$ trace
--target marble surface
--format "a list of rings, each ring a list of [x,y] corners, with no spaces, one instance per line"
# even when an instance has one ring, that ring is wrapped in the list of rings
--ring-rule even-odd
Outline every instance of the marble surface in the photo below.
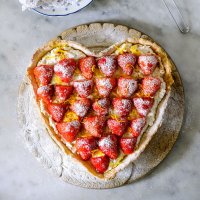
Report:
[[[181,34],[170,17],[162,1],[153,0],[149,1],[145,0],[95,0],[88,7],[73,15],[59,18],[45,17],[30,11],[21,12],[21,8],[17,0],[1,0],[0,13],[0,94],[1,92],[0,104],[0,200],[21,200],[25,199],[34,200],[46,199],[50,200],[57,199],[71,199],[75,200],[80,199],[127,199],[143,200],[141,199],[155,200],[159,199],[166,200],[170,199],[193,200],[198,200],[200,195],[200,173],[199,169],[200,159],[200,114],[199,116],[200,108],[199,104],[200,98],[200,92],[199,88],[200,82],[200,22],[199,17],[200,5],[200,1],[196,0],[180,0],[182,5],[185,9],[185,16],[189,19],[192,29],[190,33],[185,35]],[[16,114],[16,102],[19,85],[31,56],[36,48],[67,28],[80,24],[96,21],[107,21],[132,26],[150,35],[166,49],[176,63],[182,77],[185,89],[186,103],[186,108],[185,117],[180,137],[168,157],[149,175],[133,184],[110,190],[92,190],[84,189],[67,184],[63,182],[51,174],[38,163],[25,147],[22,140]]]

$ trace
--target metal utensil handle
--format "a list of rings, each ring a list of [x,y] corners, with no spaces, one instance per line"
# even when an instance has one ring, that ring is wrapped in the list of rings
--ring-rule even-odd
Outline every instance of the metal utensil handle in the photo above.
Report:
[[[175,22],[179,29],[182,33],[186,33],[190,31],[190,28],[188,24],[184,19],[181,11],[178,7],[176,2],[174,1],[176,0],[163,0],[164,3],[168,10]]]

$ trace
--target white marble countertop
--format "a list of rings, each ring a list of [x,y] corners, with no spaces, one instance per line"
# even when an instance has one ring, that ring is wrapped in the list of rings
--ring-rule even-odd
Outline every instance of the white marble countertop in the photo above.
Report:
[[[126,0],[122,1],[118,0],[96,0],[86,8],[75,14],[64,17],[56,18],[42,16],[30,11],[22,12],[18,1],[8,0],[1,0],[0,13],[0,91],[1,95],[0,102],[0,191],[0,200],[22,200],[27,199],[32,200],[75,199],[108,199],[141,200],[145,199],[152,200],[162,199],[163,200],[174,199],[189,200],[187,199],[198,200],[200,197],[200,173],[199,169],[200,161],[200,108],[199,104],[200,100],[200,61],[199,57],[200,53],[200,22],[199,18],[200,6],[200,1],[196,0],[181,0],[192,27],[192,31],[188,34],[184,35],[179,32],[162,1],[152,0]],[[95,21],[105,21],[128,25],[136,28],[148,34],[161,44],[168,52],[176,63],[182,77],[185,89],[186,103],[186,109],[185,118],[180,136],[169,156],[149,175],[133,184],[110,190],[92,190],[84,189],[67,184],[52,175],[40,165],[24,146],[20,134],[20,129],[17,122],[16,111],[16,103],[18,87],[25,71],[27,65],[35,49],[65,29],[83,23],[93,22]]]

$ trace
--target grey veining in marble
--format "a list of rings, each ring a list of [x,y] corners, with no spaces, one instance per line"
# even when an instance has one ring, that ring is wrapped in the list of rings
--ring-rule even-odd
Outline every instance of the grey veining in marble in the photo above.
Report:
[[[21,7],[17,0],[0,0],[0,11],[0,92],[1,96],[0,101],[0,200],[22,200],[27,199],[32,200],[49,199],[47,200],[60,199],[71,199],[75,200],[80,199],[115,199],[156,200],[160,199],[165,200],[171,199],[192,200],[196,200],[200,199],[200,173],[199,169],[200,161],[200,108],[199,104],[200,100],[200,61],[199,57],[200,53],[200,22],[199,18],[200,6],[200,1],[196,0],[180,0],[191,25],[192,30],[189,34],[183,35],[179,32],[173,21],[169,16],[167,11],[161,0],[126,0],[122,1],[118,0],[95,0],[88,7],[73,15],[57,18],[42,16],[30,11],[21,12]],[[40,165],[24,146],[20,134],[20,129],[17,122],[16,111],[16,100],[19,85],[31,56],[36,48],[67,28],[80,24],[95,21],[107,21],[132,26],[150,35],[166,49],[176,63],[182,77],[185,89],[186,101],[186,109],[185,118],[180,136],[175,146],[167,158],[149,175],[134,184],[110,190],[88,190],[66,184],[52,175]]]

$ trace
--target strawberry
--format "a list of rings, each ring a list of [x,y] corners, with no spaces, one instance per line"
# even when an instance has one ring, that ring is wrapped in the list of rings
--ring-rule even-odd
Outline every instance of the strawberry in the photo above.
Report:
[[[53,104],[48,104],[48,110],[52,117],[54,121],[59,122],[62,120],[66,111],[66,106],[65,104],[61,104],[51,103]]]
[[[79,67],[84,77],[88,79],[91,79],[93,75],[93,70],[92,72],[93,67],[96,67],[96,62],[94,57],[90,56],[82,58],[79,61]]]
[[[126,137],[122,138],[120,140],[120,146],[124,154],[127,154],[125,155],[133,153],[135,148],[136,142],[137,141],[136,138]]]
[[[150,75],[154,70],[158,62],[158,60],[156,56],[154,55],[141,55],[140,57],[139,55],[138,62],[138,63],[144,75]]]
[[[145,125],[146,121],[145,117],[139,117],[141,118],[137,118],[131,121],[131,130],[132,134],[134,137],[138,137],[140,134],[142,130]]]
[[[134,105],[136,108],[138,113],[142,116],[146,116],[150,110],[153,105],[154,101],[152,98],[148,97],[137,97],[133,98]]]
[[[115,72],[117,67],[117,63],[115,57],[116,56],[103,56],[105,57],[101,57],[98,61],[98,66],[102,72],[106,77],[111,77]]]
[[[78,133],[80,129],[81,124],[80,123],[79,121],[75,120],[70,122],[65,122],[57,123],[56,127],[61,136],[68,142],[71,142],[75,140],[76,136]]]
[[[130,75],[132,74],[134,66],[136,62],[136,56],[130,53],[125,53],[118,55],[118,56],[117,60],[119,65],[122,69],[125,74]]]
[[[76,113],[79,117],[84,117],[87,113],[90,107],[90,100],[86,98],[81,98],[83,99],[77,100],[71,105],[71,110]]]
[[[98,114],[96,115],[104,115],[108,114],[109,110],[109,107],[110,103],[109,99],[105,98],[101,98],[103,99],[99,99],[94,102],[92,106],[94,111]]]
[[[107,123],[108,127],[112,133],[113,134],[114,134],[118,136],[122,136],[124,133],[126,129],[128,122],[127,120],[122,121],[118,121],[114,119],[108,119]]]
[[[91,136],[92,137],[87,137],[77,138],[76,140],[75,147],[77,151],[77,152],[81,157],[84,160],[88,160],[92,155],[91,151],[97,148],[97,142],[95,138]]]
[[[109,136],[103,137],[100,139],[98,144],[101,151],[105,154],[112,159],[116,159],[118,156],[118,140],[116,135],[107,135]]]
[[[84,127],[86,130],[87,131],[92,135],[96,137],[101,137],[101,136],[103,132],[103,128],[105,123],[105,118],[101,116],[93,116],[89,117],[86,117],[83,122],[84,123]]]
[[[104,156],[96,157],[94,157],[90,159],[92,164],[95,168],[97,172],[102,174],[108,169],[109,163],[109,159],[105,154]]]
[[[37,94],[45,103],[49,103],[52,102],[52,99],[51,99],[53,95],[54,89],[52,85],[44,85],[46,86],[42,86],[37,89]]]
[[[114,78],[97,78],[96,81],[96,86],[98,91],[100,95],[104,97],[108,97],[111,92],[115,86],[116,84],[116,79]]]
[[[62,81],[68,83],[72,77],[74,72],[76,68],[76,64],[75,60],[71,58],[66,58],[68,59],[64,59],[58,62],[54,67],[54,71],[57,76],[59,76]]]
[[[59,99],[60,102],[63,102],[67,100],[70,96],[72,94],[73,88],[72,86],[56,85],[54,86],[55,90],[55,95],[57,99]]]
[[[131,100],[122,98],[114,98],[112,103],[114,108],[114,112],[118,115],[122,117],[128,115],[132,107],[132,103]]]
[[[50,83],[52,79],[53,75],[53,66],[51,65],[41,65],[34,68],[34,74],[39,81],[41,85],[46,85]]]
[[[158,78],[152,77],[148,76],[150,77],[144,77],[142,81],[142,88],[144,95],[149,96],[154,96],[156,93],[160,88],[161,84],[161,80]]]
[[[79,81],[74,81],[73,85],[74,85],[76,92],[78,93],[80,97],[87,97],[92,93],[93,85],[93,81],[91,80],[83,80]]]
[[[126,97],[124,98],[131,97],[136,90],[138,86],[137,81],[132,78],[124,78],[122,77],[118,79],[118,93],[119,93],[121,97]]]

